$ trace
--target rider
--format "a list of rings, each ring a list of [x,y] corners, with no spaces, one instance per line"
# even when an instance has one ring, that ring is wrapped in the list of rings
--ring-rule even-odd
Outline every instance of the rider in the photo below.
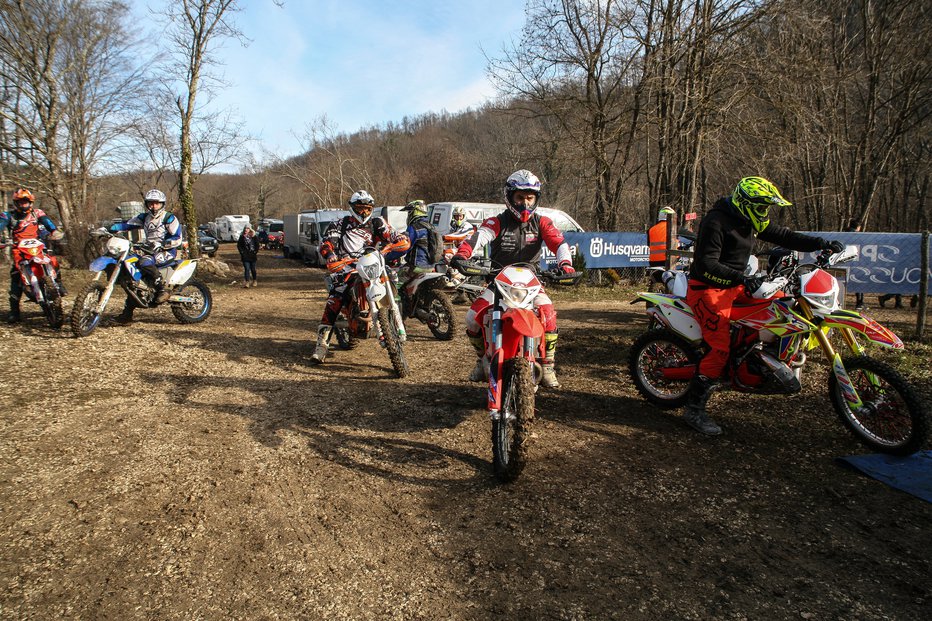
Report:
[[[434,268],[428,256],[428,237],[430,230],[427,218],[427,207],[424,200],[412,200],[402,210],[408,212],[406,234],[412,244],[407,254],[407,261],[412,275],[418,272],[430,271]]]
[[[502,268],[515,263],[528,263],[538,265],[543,244],[556,254],[558,264],[565,273],[574,273],[569,246],[550,218],[535,213],[541,191],[541,182],[534,174],[526,170],[518,170],[507,178],[504,188],[507,209],[498,215],[485,220],[471,238],[463,242],[450,263],[458,269],[475,254],[480,253],[487,245],[490,249],[490,259]],[[556,313],[550,298],[541,290],[534,303],[545,329],[545,355],[541,361],[542,371],[541,385],[551,388],[559,388],[559,383],[555,374],[554,363],[557,338]],[[469,377],[470,381],[484,381],[488,372],[481,327],[483,315],[494,299],[492,288],[487,288],[475,301],[466,315],[466,333],[477,354],[476,365]]]
[[[178,248],[183,244],[180,221],[173,215],[165,210],[166,195],[158,189],[151,189],[144,196],[145,211],[126,222],[114,224],[110,230],[115,232],[141,229],[145,230],[144,254],[140,255],[136,265],[151,286],[155,288],[154,304],[162,304],[170,297],[158,268],[171,264],[175,261]],[[116,319],[117,323],[125,324],[132,323],[135,303],[128,294],[122,313]]]
[[[667,241],[668,224],[675,221],[676,211],[669,207],[664,207],[659,210],[656,224],[650,227],[648,231],[649,251],[649,267],[665,267],[666,263]],[[674,237],[674,244],[673,248],[676,248],[676,240]]]
[[[348,201],[351,214],[331,223],[324,233],[320,247],[320,252],[329,265],[343,258],[358,256],[366,247],[375,245],[378,241],[388,244],[398,244],[397,250],[407,250],[410,246],[405,234],[393,231],[387,221],[381,217],[372,217],[374,199],[366,190],[359,190],[352,195]],[[349,288],[345,278],[335,278],[331,288],[317,333],[317,341],[315,350],[311,357],[311,363],[322,364],[326,358],[333,326],[345,301],[344,296]]]
[[[10,273],[11,277],[9,292],[10,312],[6,321],[13,323],[21,321],[20,302],[23,292],[22,284],[17,265],[22,260],[15,246],[21,241],[27,239],[40,239],[40,225],[49,231],[49,240],[61,240],[62,234],[43,210],[33,208],[35,197],[28,189],[20,188],[13,193],[13,209],[6,212],[0,212],[0,231],[5,236],[10,235],[13,248],[13,259]],[[58,266],[57,257],[49,256],[58,275],[57,285],[62,296],[66,291],[60,280],[61,276]]]
[[[763,278],[755,275],[745,276],[744,271],[756,239],[800,251],[830,250],[836,253],[845,249],[842,243],[800,233],[771,222],[769,210],[773,206],[790,206],[772,182],[760,177],[747,177],[740,180],[730,197],[719,198],[700,223],[690,274],[687,302],[695,314],[705,343],[709,349],[699,363],[698,372],[690,383],[684,415],[685,421],[696,430],[707,435],[719,435],[722,429],[706,414],[706,403],[728,361],[730,345],[730,315],[735,304],[759,302],[750,297],[764,282]]]
[[[475,227],[466,220],[466,211],[464,207],[460,206],[456,206],[453,210],[450,225],[450,230],[447,236],[450,237],[460,238],[464,240],[470,236],[475,232]]]

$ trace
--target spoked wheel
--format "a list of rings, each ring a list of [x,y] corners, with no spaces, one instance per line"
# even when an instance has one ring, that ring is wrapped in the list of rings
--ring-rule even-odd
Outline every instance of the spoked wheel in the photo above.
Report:
[[[501,410],[498,418],[492,420],[493,472],[500,481],[506,482],[515,480],[524,467],[527,457],[526,439],[530,424],[534,416],[534,387],[530,362],[526,359],[518,357],[505,361],[502,368],[502,389]]]
[[[650,402],[662,408],[675,408],[685,405],[690,380],[695,373],[701,356],[699,350],[684,339],[667,328],[649,330],[637,339],[630,350],[629,369],[634,384],[639,393]]]
[[[59,290],[54,283],[50,284],[47,280],[43,284],[43,292],[46,302],[42,308],[49,324],[53,329],[58,330],[63,326],[65,319],[62,306],[62,301]]]
[[[387,351],[393,367],[398,377],[402,378],[408,375],[409,371],[409,367],[404,354],[403,345],[399,335],[399,328],[394,312],[389,307],[379,310],[378,317],[378,321]]]
[[[439,340],[451,340],[455,332],[455,311],[448,295],[441,291],[432,290],[427,292],[424,298],[424,307],[428,314],[427,325],[432,334]]]
[[[841,385],[833,372],[829,372],[829,396],[844,425],[867,447],[880,452],[897,455],[909,455],[921,449],[926,441],[929,429],[929,421],[918,395],[901,374],[891,366],[867,356],[860,356],[844,359],[844,367],[863,405],[854,409],[846,399]]]
[[[96,310],[104,294],[105,288],[101,282],[93,281],[88,286],[76,299],[70,318],[72,332],[77,337],[85,337],[91,334],[99,324],[101,316]]]
[[[172,296],[177,295],[192,299],[187,302],[172,302],[171,307],[172,312],[178,321],[183,324],[192,324],[201,322],[207,319],[212,309],[212,297],[211,292],[207,285],[199,281],[192,279],[172,292]]]

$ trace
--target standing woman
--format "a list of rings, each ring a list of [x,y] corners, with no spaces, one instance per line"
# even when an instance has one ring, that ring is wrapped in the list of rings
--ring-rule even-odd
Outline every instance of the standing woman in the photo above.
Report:
[[[238,240],[237,245],[244,268],[244,281],[243,288],[249,288],[251,279],[253,287],[257,286],[256,275],[256,266],[259,244],[254,230],[247,224]]]

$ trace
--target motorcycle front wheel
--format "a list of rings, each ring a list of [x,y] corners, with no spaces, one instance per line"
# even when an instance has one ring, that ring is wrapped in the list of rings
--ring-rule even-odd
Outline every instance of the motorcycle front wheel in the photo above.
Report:
[[[70,318],[70,323],[73,334],[78,338],[88,336],[96,329],[101,319],[101,314],[96,310],[105,291],[105,286],[97,281],[92,281],[82,293],[77,296]]]
[[[630,350],[629,369],[632,380],[639,393],[651,403],[666,409],[676,408],[685,405],[690,380],[698,365],[701,355],[697,348],[668,328],[654,328],[637,338]],[[675,373],[675,369],[682,369],[682,373]],[[683,375],[672,379],[670,375]]]
[[[398,325],[395,318],[395,314],[389,306],[379,310],[378,316],[378,320],[384,342],[392,365],[398,377],[403,378],[409,374],[409,367],[404,354],[403,343],[400,339]]]
[[[919,450],[925,445],[929,430],[928,415],[914,389],[898,371],[885,363],[867,356],[857,356],[844,359],[844,367],[862,402],[862,407],[853,409],[845,399],[841,385],[833,372],[829,372],[828,389],[830,400],[843,423],[857,438],[861,443],[873,450],[894,455],[909,455]]]
[[[177,320],[183,324],[192,324],[201,322],[207,319],[212,309],[212,294],[207,285],[199,281],[192,279],[173,291],[173,295],[179,295],[192,298],[192,302],[175,302],[171,304],[171,310]]]
[[[501,408],[498,419],[493,419],[491,432],[494,475],[502,482],[514,481],[525,466],[527,458],[526,436],[534,414],[534,385],[530,363],[526,358],[517,357],[505,361],[502,367],[501,383],[502,387]]]
[[[60,329],[63,325],[65,320],[60,293],[54,283],[50,284],[47,279],[42,286],[45,303],[42,307],[50,327],[56,330]]]
[[[423,305],[428,315],[427,326],[436,339],[446,341],[451,340],[456,332],[455,311],[449,297],[442,291],[430,290],[423,296]]]

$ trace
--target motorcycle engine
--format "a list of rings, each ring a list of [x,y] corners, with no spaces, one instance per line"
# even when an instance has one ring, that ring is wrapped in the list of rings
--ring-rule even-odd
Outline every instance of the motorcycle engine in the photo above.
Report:
[[[755,343],[743,355],[739,356],[739,363],[733,377],[736,385],[740,390],[750,391],[765,394],[795,394],[801,391],[801,384],[797,375],[790,367],[768,352],[764,351],[761,343]]]

